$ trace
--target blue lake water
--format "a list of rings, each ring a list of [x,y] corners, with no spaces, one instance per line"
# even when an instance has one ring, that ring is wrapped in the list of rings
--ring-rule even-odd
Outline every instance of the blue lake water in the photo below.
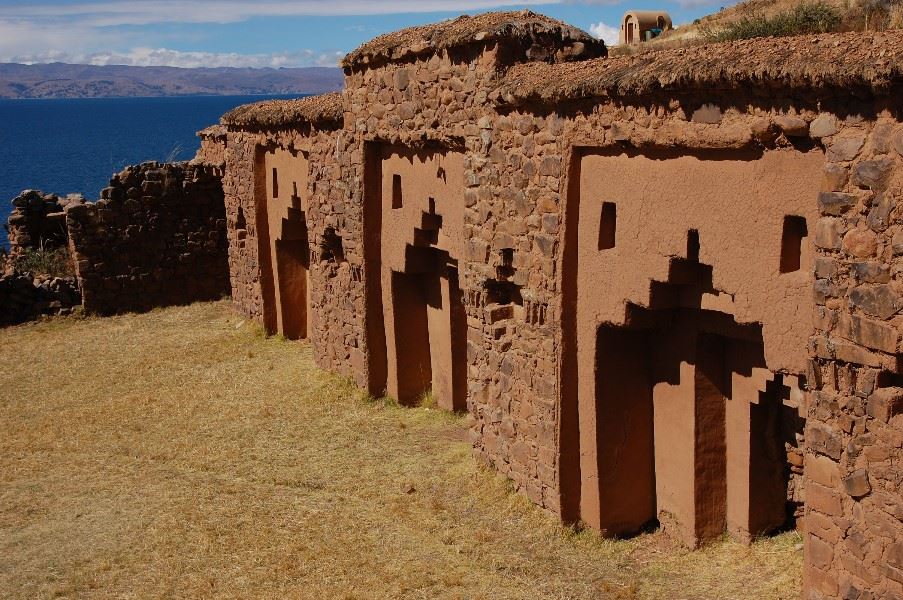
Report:
[[[5,224],[11,208],[10,201],[24,189],[35,189],[59,194],[82,193],[90,200],[98,199],[101,188],[106,186],[111,175],[126,166],[150,160],[186,160],[193,157],[199,146],[195,132],[217,122],[220,116],[235,106],[265,99],[259,96],[222,96],[216,97],[15,100],[0,100],[0,224]],[[7,246],[6,230],[0,225],[0,245]]]

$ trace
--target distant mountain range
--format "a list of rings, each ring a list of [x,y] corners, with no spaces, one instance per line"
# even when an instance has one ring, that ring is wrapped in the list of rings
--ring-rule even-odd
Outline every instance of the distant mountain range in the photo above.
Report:
[[[212,95],[293,94],[316,94],[340,90],[343,83],[343,74],[339,68],[318,67],[302,68],[201,68],[193,69],[169,67],[101,66],[56,63],[28,65],[12,63],[0,63],[0,98],[75,98]]]

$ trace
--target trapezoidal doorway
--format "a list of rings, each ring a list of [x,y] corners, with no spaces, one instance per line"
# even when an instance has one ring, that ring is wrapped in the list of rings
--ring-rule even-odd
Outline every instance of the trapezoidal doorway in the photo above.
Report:
[[[370,355],[371,391],[380,387],[403,404],[414,404],[430,393],[439,407],[451,410],[462,410],[466,403],[466,317],[458,276],[458,260],[463,231],[463,154],[443,149],[419,150],[375,144],[370,144],[367,153],[365,212],[365,248],[368,282],[378,278],[378,285],[371,286],[367,299],[368,334],[371,350]]]
[[[256,178],[257,216],[260,232],[259,245],[264,321],[267,332],[280,334],[289,339],[303,339],[308,337],[310,317],[310,294],[308,279],[310,254],[306,216],[307,202],[308,161],[304,153],[279,148],[259,153],[257,161]]]
[[[591,150],[577,152],[569,174],[563,270],[561,464],[562,512],[567,520],[581,520],[608,536],[630,535],[657,521],[692,548],[727,532],[744,541],[775,530],[787,524],[792,472],[787,455],[799,452],[807,338],[811,325],[811,249],[806,238],[805,219],[816,219],[815,191],[806,187],[817,181],[823,159],[819,153],[734,151],[697,153],[616,151],[609,153]],[[786,215],[803,222],[791,244],[786,243]],[[791,270],[785,257],[789,245],[799,250]],[[726,203],[731,193],[744,196]]]

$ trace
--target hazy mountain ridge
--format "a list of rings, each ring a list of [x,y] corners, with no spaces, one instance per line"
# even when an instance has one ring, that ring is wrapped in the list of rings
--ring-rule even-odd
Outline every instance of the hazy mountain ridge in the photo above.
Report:
[[[33,98],[87,98],[110,97],[272,94],[315,94],[339,90],[343,84],[343,76],[340,68],[320,67],[296,68],[204,68],[192,69],[172,67],[99,66],[56,63],[29,65],[13,63],[0,63],[0,98],[10,99]]]

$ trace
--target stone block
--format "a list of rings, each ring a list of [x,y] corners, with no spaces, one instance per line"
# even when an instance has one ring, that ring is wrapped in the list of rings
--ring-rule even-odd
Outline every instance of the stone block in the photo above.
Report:
[[[810,480],[830,488],[836,487],[840,482],[840,475],[838,463],[827,456],[816,454],[806,454],[804,461],[804,474]]]
[[[834,551],[833,546],[816,536],[809,534],[806,541],[808,545],[807,554],[810,564],[821,569],[828,570],[831,568],[834,556]]]
[[[803,137],[809,134],[810,130],[808,123],[803,119],[799,117],[790,115],[779,115],[774,118],[775,125],[786,135],[790,137]]]
[[[888,266],[884,264],[872,261],[860,262],[851,264],[851,270],[855,279],[860,283],[888,283],[890,280],[890,271]]]
[[[396,89],[400,91],[403,91],[407,89],[410,83],[410,72],[407,68],[402,68],[395,71],[393,75],[393,82]]]
[[[843,444],[841,432],[836,430],[828,424],[815,421],[807,424],[805,435],[806,445],[809,449],[839,461],[843,448]]]
[[[832,143],[828,146],[826,157],[828,161],[841,162],[846,162],[854,160],[858,155],[864,144],[865,140],[865,134],[857,131],[856,132],[844,133],[834,139]]]
[[[836,117],[834,115],[826,113],[822,113],[812,121],[809,127],[809,135],[814,138],[818,139],[836,134],[838,131],[838,125]]]
[[[849,230],[844,236],[842,246],[847,253],[858,258],[869,258],[875,255],[877,250],[877,238],[874,232],[869,229],[857,229]]]
[[[873,160],[860,161],[855,167],[853,171],[853,180],[856,185],[878,191],[883,190],[886,186],[886,184],[894,165],[894,161],[886,156],[882,158]]]
[[[896,352],[898,344],[899,334],[896,328],[885,323],[845,313],[841,313],[838,318],[835,333],[844,338],[862,345],[868,348],[890,353]]]
[[[903,306],[900,296],[887,284],[878,285],[860,285],[849,291],[849,302],[851,307],[859,309],[868,314],[886,320],[895,315]]]
[[[835,163],[828,163],[825,168],[822,178],[821,186],[821,190],[830,192],[835,191],[840,191],[845,187],[849,177],[848,169],[842,165]]]
[[[820,212],[825,215],[839,216],[857,204],[856,198],[849,194],[837,192],[820,192],[818,198],[818,204]]]
[[[890,223],[890,215],[896,205],[889,195],[883,193],[879,193],[874,200],[867,217],[867,223],[869,228],[877,232],[881,232],[885,230]]]
[[[806,486],[806,504],[808,508],[831,517],[841,517],[843,513],[840,497],[829,488],[809,481]]]
[[[822,217],[816,224],[814,234],[814,242],[817,247],[832,250],[841,248],[844,224],[842,219],[831,217]]]
[[[837,261],[833,258],[818,256],[815,261],[815,274],[818,279],[825,279],[834,276],[837,272]]]
[[[843,485],[847,494],[855,498],[859,498],[868,494],[871,490],[868,478],[868,472],[864,469],[858,469],[843,479]]]
[[[903,413],[903,388],[895,387],[876,388],[869,398],[866,407],[868,416],[882,422],[886,423],[893,417]]]

